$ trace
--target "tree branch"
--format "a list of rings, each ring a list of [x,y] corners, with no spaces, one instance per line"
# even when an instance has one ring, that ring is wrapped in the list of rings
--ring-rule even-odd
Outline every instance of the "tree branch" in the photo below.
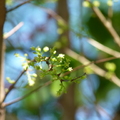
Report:
[[[31,2],[33,0],[28,0],[24,2],[8,10],[7,9],[7,13],[12,11],[18,8],[27,3]]]
[[[34,89],[30,92],[25,95],[14,100],[10,102],[6,103],[3,104],[3,107],[5,107],[12,104],[17,102],[27,97],[41,88],[49,85],[53,82],[51,81],[46,82],[44,85],[41,85]]]
[[[117,44],[120,48],[120,37],[119,36],[113,27],[110,21],[109,22],[98,8],[93,6],[91,2],[87,0],[90,4],[92,8],[93,11],[102,23],[111,35],[116,43],[117,43]]]
[[[90,65],[91,68],[94,72],[95,73],[100,76],[103,77],[107,78],[106,77],[107,72],[96,65],[91,63],[95,63],[95,62],[91,62],[83,56],[80,55],[69,49],[66,49],[65,52],[67,55],[82,63],[82,64],[86,64],[82,66],[83,67]],[[113,82],[115,84],[120,87],[120,80],[115,74],[111,76],[109,80]],[[108,59],[96,62],[99,63],[102,62],[104,61],[104,62]],[[115,58],[111,58],[111,59],[109,57],[108,61],[110,59],[110,60],[114,59]],[[80,65],[79,70],[81,67],[81,66]],[[120,59],[120,56],[119,57]]]
[[[11,84],[11,87],[10,85],[9,89],[5,95],[4,99],[2,100],[4,101],[8,95],[12,90],[15,86],[18,81],[21,77],[26,71],[27,70],[23,70],[16,80],[15,79],[15,83]]]
[[[71,80],[71,82],[72,82],[78,79],[83,77],[84,76],[88,74],[84,73],[83,74],[83,75],[77,77]]]
[[[119,57],[120,56],[120,52],[118,52],[106,46],[105,46],[102,44],[94,40],[95,39],[88,38],[89,41],[88,42],[95,47],[100,50],[106,53],[115,57]]]
[[[104,62],[105,62],[116,59],[120,58],[120,56],[118,57],[112,57],[100,59],[101,60],[92,61],[86,64],[78,66],[72,69],[74,70],[67,72],[63,74],[63,76],[67,75],[73,72],[74,71],[76,71],[80,69],[88,66],[95,63],[98,64]]]
[[[3,39],[7,39],[9,37],[22,27],[24,23],[22,22],[21,22],[17,25],[11,30],[7,33],[5,33],[5,36],[4,34]]]

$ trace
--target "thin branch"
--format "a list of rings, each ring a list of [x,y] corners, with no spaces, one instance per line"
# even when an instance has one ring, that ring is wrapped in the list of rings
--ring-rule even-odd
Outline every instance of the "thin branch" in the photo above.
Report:
[[[91,5],[93,11],[102,23],[109,32],[113,38],[115,42],[116,42],[119,47],[120,47],[120,38],[116,31],[115,30],[112,25],[105,17],[102,13],[98,8],[93,6],[91,2],[89,0],[89,2]]]
[[[91,62],[93,63],[97,63],[96,64],[109,61],[111,60],[118,59],[120,58],[120,56],[116,57],[111,57],[102,59],[95,61]]]
[[[30,92],[23,96],[16,99],[12,101],[7,103],[3,103],[2,107],[5,107],[12,104],[24,99],[25,98],[27,97],[41,88],[42,88],[51,84],[53,82],[51,81],[47,81],[49,82],[44,83],[46,84],[40,85],[38,87],[34,89]],[[87,74],[85,72],[83,75],[71,80],[72,81],[76,80],[77,79],[82,77],[83,76]]]
[[[93,39],[89,38],[88,39],[89,41],[88,42],[95,47],[100,50],[106,53],[115,57],[116,57],[120,56],[120,52],[118,52],[112,49],[107,47],[108,46],[105,46],[98,42]]]
[[[83,67],[87,65],[88,66],[89,65],[94,72],[95,73],[100,76],[103,77],[107,78],[106,77],[107,72],[96,65],[91,63],[95,63],[93,62],[91,62],[83,56],[80,55],[69,49],[66,49],[65,52],[66,54],[78,61],[82,63],[82,64],[86,64],[83,66],[81,67]],[[120,87],[120,80],[115,74],[113,75],[112,76],[109,80],[113,82],[115,84]],[[97,62],[100,63],[100,62],[101,61]]]
[[[67,24],[67,22],[59,15],[54,11],[48,8],[42,7],[40,5],[40,8],[46,12],[48,14],[52,16],[55,20],[60,21],[65,24]]]
[[[33,0],[28,0],[24,2],[8,10],[7,9],[7,13],[12,11],[18,8],[27,3],[31,2]]]
[[[14,100],[10,102],[6,103],[3,104],[3,107],[5,107],[12,104],[17,102],[27,97],[41,88],[49,85],[53,82],[51,81],[46,82],[44,85],[41,85],[34,89],[30,92],[25,95]]]
[[[98,104],[95,105],[95,106],[97,110],[99,113],[102,112],[106,115],[111,119],[112,117],[107,111]]]
[[[7,39],[9,37],[17,31],[22,27],[24,23],[22,22],[21,22],[17,25],[11,30],[3,36],[3,39]]]
[[[41,87],[41,85],[36,88],[27,94],[12,101],[8,103],[4,103],[3,106],[4,107],[5,107],[19,101],[25,98],[39,89],[43,87],[47,86],[53,82],[49,81],[47,82],[43,85]],[[115,57],[109,57],[111,58],[107,58],[100,60],[90,62],[87,64],[79,66],[75,68],[70,72],[67,72],[61,76],[64,76],[71,73],[72,72],[84,67],[85,67],[94,63],[99,63],[104,62],[109,60],[118,59]],[[114,83],[120,86],[119,82],[117,80],[119,79],[114,75],[111,79]],[[86,75],[86,73],[83,74],[83,75],[71,80],[72,81],[77,80],[75,79],[81,78],[81,77]],[[72,52],[73,57],[75,54],[76,54],[75,52],[73,56],[73,54]],[[70,50],[68,51],[67,52],[67,53],[71,51]],[[75,59],[79,57],[74,57]],[[104,77],[106,77],[102,75],[102,74],[100,75]],[[19,76],[17,80],[21,77]],[[94,66],[93,70],[95,68]],[[104,72],[103,70],[102,73]],[[23,74],[22,72],[21,75]],[[84,62],[86,62],[85,60]]]
[[[113,11],[112,6],[109,6],[108,9],[108,20],[112,25],[112,23],[111,19],[113,15]]]
[[[98,17],[105,26],[110,33],[113,37],[116,42],[116,44],[117,42],[119,46],[120,44],[120,37],[119,36],[114,29],[109,21],[107,21],[107,20],[103,15],[98,8],[94,7],[93,6],[94,11],[97,15]],[[99,43],[92,39],[88,38],[90,41],[90,43],[96,47],[97,44],[97,48],[103,51],[104,49],[105,51],[103,52],[105,52],[116,57],[119,55],[120,55],[120,53],[109,48]],[[65,24],[67,24],[67,22],[60,16],[55,12],[52,10],[47,8],[41,7],[39,7],[49,14],[55,19],[58,21],[60,20]],[[73,28],[68,28],[71,30],[74,32],[72,29]]]
[[[27,70],[23,70],[16,80],[15,79],[15,83],[10,86],[9,89],[5,95],[4,99],[2,100],[4,101],[8,95],[12,90],[15,86],[18,81],[21,77],[26,71]]]
[[[105,62],[116,59],[120,58],[120,57],[108,57],[110,58],[105,58],[98,60],[89,62],[89,63],[75,67],[75,68],[72,69],[74,70],[64,73],[63,76],[67,75],[73,72],[74,71],[76,71],[80,69],[88,66],[92,64],[96,63],[96,64]]]
[[[67,82],[71,81],[72,82],[78,79],[83,77],[84,76],[88,74],[84,73],[83,74],[73,79],[69,80],[62,79],[59,81],[63,82]],[[66,75],[65,73],[63,76],[62,74],[62,77]]]
[[[75,78],[71,80],[72,82],[88,74],[84,73],[84,74]]]

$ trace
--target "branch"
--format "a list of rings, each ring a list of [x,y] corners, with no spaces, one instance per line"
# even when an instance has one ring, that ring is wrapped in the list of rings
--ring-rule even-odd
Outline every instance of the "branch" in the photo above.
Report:
[[[24,2],[10,9],[6,11],[7,13],[12,11],[18,8],[27,3],[31,2],[33,0],[28,0]]]
[[[15,83],[10,86],[9,89],[5,95],[3,101],[5,100],[7,96],[15,86],[18,81],[22,75],[27,71],[25,70],[23,70],[16,80]]]
[[[96,7],[94,7],[90,1],[88,1],[91,5],[93,11],[102,23],[109,32],[114,39],[114,40],[120,48],[120,38],[116,31],[115,30],[110,22],[110,21],[107,20],[100,10]]]
[[[71,81],[72,82],[78,79],[83,77],[84,76],[88,74],[84,73],[83,74],[73,79],[69,80],[62,79],[59,81],[63,82],[67,82]],[[65,73],[63,76],[62,74],[62,77],[66,75]],[[69,73],[68,72],[68,74],[69,74]]]
[[[118,52],[109,48],[106,46],[105,46],[98,42],[93,39],[89,38],[88,39],[89,41],[88,42],[95,47],[100,50],[106,53],[115,57],[116,57],[120,56],[120,52]]]
[[[7,39],[9,37],[17,31],[22,27],[24,23],[22,22],[21,22],[17,25],[11,30],[7,33],[5,33],[5,36],[4,34],[3,39]]]
[[[67,72],[63,74],[63,76],[67,75],[73,72],[74,71],[76,71],[80,69],[88,66],[92,64],[96,63],[96,64],[108,61],[120,58],[120,56],[118,57],[112,57],[100,59],[101,60],[92,61],[86,64],[78,66],[72,69],[74,70]]]
[[[112,117],[105,109],[98,104],[95,105],[97,111],[100,112],[101,111],[111,119]]]
[[[95,71],[93,72],[102,77],[103,77],[107,78],[106,77],[107,72],[96,65],[91,63],[95,63],[93,62],[91,62],[83,56],[80,55],[69,49],[66,49],[65,52],[67,55],[82,63],[82,64],[86,64],[81,67],[84,67],[90,65],[92,70]],[[113,82],[115,84],[120,87],[120,80],[116,75],[112,75],[112,76],[109,80]],[[99,63],[107,60],[106,58],[106,60],[102,60],[101,62],[100,60],[96,63]],[[114,59],[114,58],[109,59],[111,58],[109,58],[108,60],[111,59],[109,60]],[[81,65],[79,68],[80,70]],[[120,59],[120,56],[119,57]]]
[[[112,25],[111,19],[113,15],[113,11],[112,6],[109,6],[108,11],[108,20]]]
[[[30,92],[27,94],[12,101],[8,103],[4,103],[3,106],[4,107],[5,107],[21,100],[25,98],[39,89],[43,87],[47,86],[53,82],[49,81],[47,82],[43,85],[41,87],[41,85],[34,89]],[[104,62],[110,60],[116,59],[116,57],[109,57],[111,58],[106,58],[104,59],[91,62],[89,62],[89,63],[85,65],[79,66],[75,68],[70,72],[67,72],[61,76],[64,76],[71,73],[72,72],[84,67],[90,65],[94,63],[99,63]],[[68,49],[66,49],[66,52],[69,56],[69,54],[73,56],[70,57],[76,58],[75,59],[79,57],[77,56],[81,57],[72,51]],[[100,73],[102,71],[102,74],[97,74],[104,77],[105,77],[105,71],[103,71],[102,69],[95,67],[95,64],[93,68],[94,70],[95,68],[94,73],[96,70],[96,74],[98,69]],[[120,86],[120,84],[117,80],[119,79],[114,75],[115,76],[112,76],[111,80],[116,84]],[[86,73],[83,74],[83,75],[73,79],[70,81],[73,81],[79,78],[81,78],[81,77],[86,75]],[[78,59],[80,59],[83,58],[82,63],[86,62],[87,61],[88,61],[86,58],[82,57]],[[20,75],[16,81],[20,80],[19,79],[25,71],[23,71]],[[8,93],[6,93],[7,95],[14,87],[15,84],[13,84],[11,88],[13,88],[11,89],[10,89]]]
[[[25,95],[14,100],[10,102],[6,103],[3,104],[3,107],[5,107],[12,104],[17,102],[27,97],[41,88],[49,85],[53,82],[51,81],[46,82],[44,85],[41,85],[34,89],[30,92]]]
[[[65,24],[67,24],[67,22],[59,15],[54,11],[48,8],[42,7],[40,5],[40,8],[46,12],[48,14],[52,16],[55,20],[59,21],[59,20]]]
[[[87,75],[85,72],[84,74],[75,78],[71,80],[72,82],[78,79],[83,77],[83,76]]]

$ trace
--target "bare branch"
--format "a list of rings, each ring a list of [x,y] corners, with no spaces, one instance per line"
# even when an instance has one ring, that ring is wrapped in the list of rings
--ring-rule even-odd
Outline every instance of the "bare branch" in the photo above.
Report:
[[[46,12],[48,14],[52,16],[55,20],[59,21],[60,20],[65,24],[67,24],[67,22],[59,15],[54,11],[48,8],[43,7],[39,7]]]
[[[103,77],[107,78],[106,77],[107,72],[96,65],[91,63],[95,63],[93,62],[91,62],[83,56],[80,55],[69,49],[66,49],[65,52],[66,54],[78,61],[82,63],[82,64],[86,64],[85,65],[81,67],[88,66],[89,65],[94,72],[95,73],[100,76]],[[113,74],[109,80],[113,82],[115,84],[120,87],[120,80],[114,73],[114,76]],[[99,62],[100,64],[100,61]]]
[[[26,71],[27,70],[23,70],[16,80],[15,79],[15,83],[10,86],[9,89],[5,95],[5,96],[3,100],[4,101],[9,93],[10,93],[15,86],[18,81],[21,77]]]
[[[31,2],[33,0],[28,0],[24,2],[8,10],[7,9],[7,13],[12,11],[18,8],[27,3]]]
[[[74,70],[67,72],[63,74],[63,76],[67,75],[73,72],[74,71],[76,71],[80,69],[88,66],[92,64],[96,63],[96,64],[108,61],[120,58],[120,56],[118,57],[112,57],[100,59],[101,60],[92,61],[86,64],[78,66],[72,69]]]
[[[117,44],[120,48],[120,37],[119,36],[113,27],[110,21],[109,22],[98,8],[93,6],[91,2],[89,0],[89,2],[91,5],[93,11],[102,23],[109,32],[114,39],[114,40]]]
[[[3,39],[7,39],[9,37],[17,31],[22,27],[24,23],[22,22],[21,22],[17,25],[11,30],[3,36]]]
[[[114,51],[116,50],[111,49],[106,46],[105,46],[98,42],[93,39],[89,38],[88,39],[89,41],[88,42],[95,47],[104,52],[115,57],[119,57],[120,56],[120,52]]]
[[[27,97],[41,88],[49,85],[53,82],[51,81],[46,82],[45,84],[41,85],[34,89],[30,92],[25,95],[14,100],[10,102],[6,103],[3,104],[3,107],[5,107],[12,104],[17,102]]]
[[[108,21],[111,22],[111,25],[112,23],[111,19],[113,15],[113,11],[112,6],[109,6],[108,9]]]
[[[105,109],[98,104],[95,105],[97,111],[100,112],[101,111],[111,119],[112,117]]]

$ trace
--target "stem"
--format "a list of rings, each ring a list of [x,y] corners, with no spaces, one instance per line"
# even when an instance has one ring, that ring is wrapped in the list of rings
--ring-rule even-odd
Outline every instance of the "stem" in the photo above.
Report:
[[[5,95],[3,101],[5,100],[8,95],[15,86],[18,81],[22,75],[27,71],[25,70],[21,72],[21,73],[16,80],[15,83],[10,86],[8,91]]]
[[[109,22],[98,8],[93,6],[91,2],[89,0],[89,2],[91,5],[93,11],[101,22],[105,27],[109,33],[110,33],[114,40],[116,44],[120,47],[120,38],[118,34],[113,27],[110,21]]]
[[[46,82],[44,85],[39,85],[38,87],[34,89],[30,92],[25,95],[14,100],[10,102],[6,103],[4,103],[3,107],[5,107],[12,104],[17,102],[27,97],[41,88],[47,86],[53,82],[51,81]]]
[[[15,7],[8,10],[7,9],[7,13],[12,11],[18,8],[27,3],[31,2],[33,0],[28,0],[16,6]]]
[[[21,22],[17,25],[11,30],[3,36],[3,39],[6,39],[12,35],[22,27],[24,23],[22,22]]]
[[[88,59],[83,56],[80,55],[69,49],[66,49],[65,52],[66,54],[78,61],[83,64],[86,63],[86,65],[79,66],[71,71],[76,71],[76,70],[89,65],[94,72],[95,73],[100,76],[103,77],[107,78],[106,77],[107,72],[105,70],[94,64],[92,63],[99,63],[104,62],[109,60],[118,59],[115,57],[108,58],[101,60],[100,60],[96,62],[92,61],[94,62],[89,61]],[[109,80],[115,84],[120,87],[120,79],[114,74],[107,80]],[[71,73],[69,72],[70,73],[65,73],[67,74]],[[120,58],[120,56],[117,57]]]

